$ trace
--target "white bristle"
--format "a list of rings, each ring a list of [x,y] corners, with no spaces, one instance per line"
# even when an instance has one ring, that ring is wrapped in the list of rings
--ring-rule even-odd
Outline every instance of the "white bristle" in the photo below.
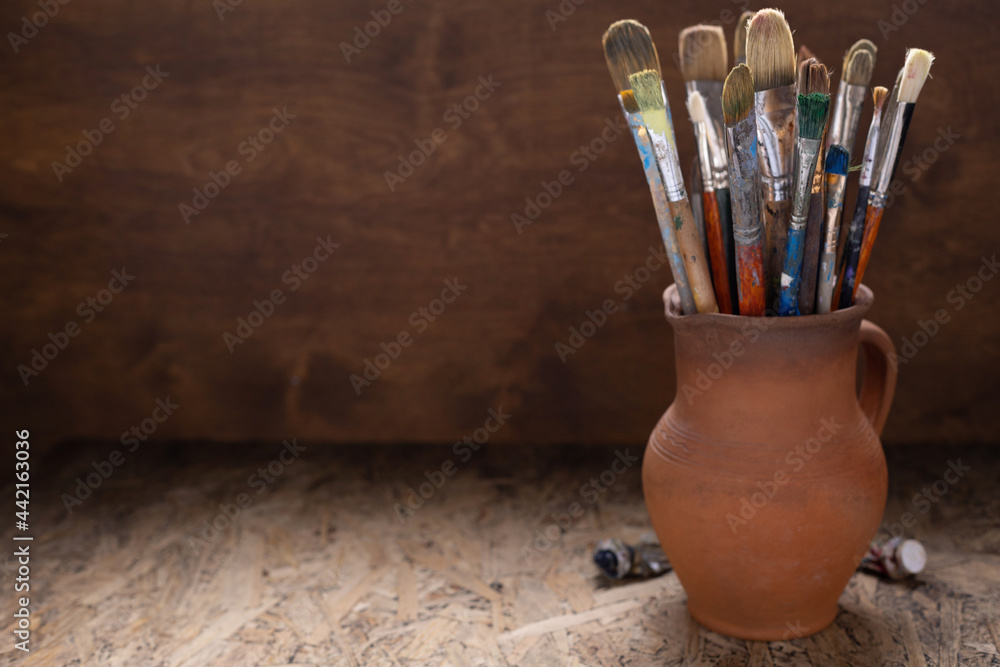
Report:
[[[688,97],[686,103],[690,118],[693,123],[703,122],[707,122],[707,111],[704,99],[702,95],[695,90],[690,92]]]
[[[908,49],[898,95],[899,103],[915,103],[928,76],[934,57],[932,53],[921,49]]]

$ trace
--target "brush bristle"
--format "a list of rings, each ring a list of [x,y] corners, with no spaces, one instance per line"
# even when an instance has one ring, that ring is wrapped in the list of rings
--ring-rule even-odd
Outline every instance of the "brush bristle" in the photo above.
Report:
[[[886,87],[877,86],[872,90],[874,109],[878,112],[882,109],[889,92]]]
[[[803,94],[798,95],[797,115],[799,133],[804,139],[821,139],[825,127],[830,101],[830,96],[819,93]]]
[[[797,54],[796,58],[797,66],[801,68],[801,63],[807,60],[811,59],[815,59],[815,56],[808,47],[804,45],[800,45]]]
[[[724,121],[726,125],[733,125],[746,119],[749,115],[754,106],[754,85],[752,73],[749,67],[743,63],[735,67],[726,78],[723,89],[722,102]]]
[[[903,69],[904,73],[900,85],[898,99],[900,103],[915,103],[928,76],[934,57],[932,53],[921,49],[908,49],[905,64]]]
[[[826,157],[825,172],[829,174],[842,175],[846,175],[849,161],[849,155],[846,149],[842,146],[838,144],[834,144],[829,150]]]
[[[735,28],[734,41],[734,58],[737,63],[743,63],[746,59],[746,50],[748,23],[756,12],[752,11],[744,11],[740,17]]]
[[[707,122],[708,116],[703,96],[697,91],[691,91],[687,98],[686,105],[689,113],[690,119],[692,123]]]
[[[634,73],[648,69],[661,73],[657,51],[647,28],[636,20],[626,19],[611,24],[604,34],[602,40],[606,61],[616,89],[620,90],[630,88],[629,76]]]
[[[720,26],[702,24],[685,28],[679,35],[680,70],[685,81],[723,81],[726,75],[728,54],[724,31]]]
[[[801,60],[798,64],[797,89],[800,93],[804,94],[808,92],[809,71],[810,67],[815,60],[815,58],[807,58],[809,59]]]
[[[828,71],[825,65],[820,62],[816,61],[811,63],[808,75],[808,84],[806,94],[813,93],[829,94],[830,90],[830,79]]]
[[[864,49],[854,49],[848,52],[848,56],[845,60],[844,70],[842,78],[845,83],[867,87],[871,79],[875,64],[875,57],[873,53]]]
[[[756,13],[749,23],[747,41],[747,64],[754,74],[754,85],[757,92],[794,84],[796,72],[795,65],[795,50],[791,31],[781,11],[774,9],[764,9]]]
[[[629,80],[637,103],[642,113],[665,109],[662,91],[660,74],[654,70],[644,70],[629,76]]]
[[[634,92],[630,89],[622,89],[620,93],[623,108],[630,113],[639,113],[640,109],[637,101],[636,101]]]

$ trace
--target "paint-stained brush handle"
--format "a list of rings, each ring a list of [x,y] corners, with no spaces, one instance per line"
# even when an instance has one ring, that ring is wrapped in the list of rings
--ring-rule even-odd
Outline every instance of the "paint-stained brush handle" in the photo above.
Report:
[[[835,291],[838,295],[835,300],[839,308],[847,308],[853,304],[854,286],[856,282],[856,275],[859,262],[864,231],[868,197],[870,190],[868,186],[861,185],[858,190],[855,211],[851,222],[849,226],[844,246],[844,251],[838,266],[838,272],[837,287]]]
[[[859,259],[852,296],[852,303],[858,287],[861,283],[868,263],[870,258],[875,239],[877,235],[881,220],[884,212],[884,208],[871,205],[867,207],[864,226],[864,230]]]
[[[762,199],[761,203],[765,242],[764,252],[765,272],[765,285],[766,299],[769,304],[774,304],[780,291],[780,282],[785,260],[785,252],[787,244],[789,222],[791,218],[792,199],[777,201]]]
[[[718,305],[715,297],[705,254],[697,228],[695,224],[689,200],[686,196],[679,200],[670,202],[671,215],[698,313],[718,313]]]
[[[732,302],[729,289],[729,277],[725,252],[723,231],[718,203],[714,192],[703,192],[702,197],[702,209],[704,213],[706,231],[708,238],[709,254],[714,290],[719,312],[728,314],[732,314]]]
[[[736,245],[738,277],[739,310],[741,315],[759,317],[765,315],[764,272],[762,248],[758,243],[752,245]]]

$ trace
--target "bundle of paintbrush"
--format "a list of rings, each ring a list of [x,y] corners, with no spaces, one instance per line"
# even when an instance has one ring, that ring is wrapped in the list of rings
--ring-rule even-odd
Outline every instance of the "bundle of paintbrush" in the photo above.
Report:
[[[679,34],[679,63],[686,89],[686,103],[697,151],[691,170],[695,217],[685,187],[670,108],[656,49],[647,28],[634,20],[617,21],[607,29],[602,44],[622,109],[638,148],[684,314],[714,312],[754,316],[823,314],[850,305],[868,263],[915,104],[934,57],[928,52],[911,48],[891,93],[883,87],[873,88],[874,112],[861,162],[858,196],[850,222],[840,223],[855,140],[876,58],[876,46],[866,39],[859,40],[846,52],[841,79],[832,98],[828,69],[805,46],[796,54],[791,30],[781,11],[767,9],[741,16],[734,40],[735,67],[728,73],[727,41],[720,26],[693,25]]]

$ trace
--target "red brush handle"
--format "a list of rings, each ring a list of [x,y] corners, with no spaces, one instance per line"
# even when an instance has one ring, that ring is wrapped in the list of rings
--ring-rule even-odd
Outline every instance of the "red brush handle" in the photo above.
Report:
[[[881,220],[884,212],[884,208],[869,205],[866,211],[863,236],[861,248],[854,286],[854,293],[851,297],[856,296],[857,287],[861,284],[868,262],[870,258],[875,239],[877,235]]]
[[[714,192],[702,192],[703,212],[708,243],[714,289],[719,312],[733,314],[732,299],[729,288],[729,276],[724,244],[720,213],[717,200]]]
[[[760,317],[765,315],[764,269],[762,249],[760,243],[748,246],[736,246],[737,256],[739,303],[740,315]]]

